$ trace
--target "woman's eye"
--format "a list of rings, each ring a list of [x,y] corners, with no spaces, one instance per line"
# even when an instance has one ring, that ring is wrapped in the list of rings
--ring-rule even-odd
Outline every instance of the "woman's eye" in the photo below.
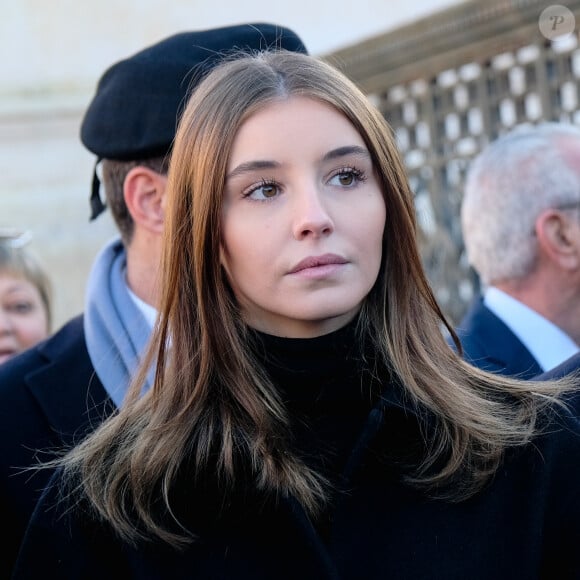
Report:
[[[363,176],[361,172],[357,170],[353,169],[345,169],[338,172],[331,178],[329,183],[333,185],[338,185],[342,187],[350,187],[363,180]]]
[[[21,315],[26,314],[34,310],[34,304],[31,302],[17,302],[19,303],[14,303],[8,306],[7,309],[9,311]]]
[[[276,197],[279,193],[279,187],[274,183],[264,182],[256,187],[249,189],[244,195],[244,197],[248,197],[254,200],[263,200],[270,199]]]

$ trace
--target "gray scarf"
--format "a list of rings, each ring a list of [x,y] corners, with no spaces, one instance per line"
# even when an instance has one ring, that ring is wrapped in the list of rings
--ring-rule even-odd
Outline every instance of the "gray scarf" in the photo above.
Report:
[[[126,282],[126,255],[121,239],[116,238],[105,246],[97,256],[88,279],[84,318],[84,330],[89,356],[97,375],[114,403],[120,407],[125,396],[131,378],[138,365],[140,356],[147,344],[151,331],[145,317],[136,305],[129,294]],[[154,369],[150,369],[144,390],[152,384]]]

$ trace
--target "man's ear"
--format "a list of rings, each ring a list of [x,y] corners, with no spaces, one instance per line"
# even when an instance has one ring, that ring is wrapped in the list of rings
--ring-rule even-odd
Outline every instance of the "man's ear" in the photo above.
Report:
[[[580,217],[576,212],[553,209],[547,209],[538,216],[535,223],[535,230],[541,251],[553,262],[563,269],[570,270],[580,268]]]
[[[135,223],[153,232],[160,234],[163,229],[164,216],[163,203],[167,181],[167,176],[156,172],[148,167],[138,166],[129,171],[124,181],[124,200]]]

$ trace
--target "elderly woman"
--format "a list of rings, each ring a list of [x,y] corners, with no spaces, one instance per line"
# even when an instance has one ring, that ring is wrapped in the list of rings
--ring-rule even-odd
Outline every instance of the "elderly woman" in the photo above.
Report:
[[[0,364],[17,354],[48,337],[51,326],[51,284],[48,276],[34,256],[24,247],[28,238],[27,234],[16,234],[10,231],[0,230]]]

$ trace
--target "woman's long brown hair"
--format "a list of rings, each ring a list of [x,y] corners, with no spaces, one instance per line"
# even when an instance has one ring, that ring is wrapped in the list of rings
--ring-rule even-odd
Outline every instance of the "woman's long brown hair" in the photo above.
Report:
[[[222,199],[229,153],[238,128],[252,113],[274,101],[300,95],[327,103],[346,116],[365,140],[385,197],[387,212],[382,264],[378,278],[361,310],[359,331],[371,338],[384,363],[405,387],[409,399],[435,419],[435,430],[426,446],[426,456],[409,477],[409,482],[456,502],[478,491],[496,469],[506,447],[525,444],[536,434],[539,410],[555,401],[570,382],[537,383],[519,381],[484,373],[463,362],[447,344],[440,329],[443,324],[454,335],[437,303],[422,266],[418,249],[413,196],[389,126],[364,95],[341,72],[313,57],[287,52],[268,52],[234,57],[213,71],[192,95],[179,125],[170,165],[159,316],[145,360],[120,411],[62,459],[68,481],[121,536],[130,541],[152,536],[178,546],[189,540],[187,530],[178,528],[178,513],[170,524],[154,508],[161,494],[167,513],[173,513],[169,498],[176,475],[186,462],[200,478],[211,469],[226,488],[235,484],[240,463],[251,473],[256,488],[275,494],[293,494],[310,513],[315,513],[326,501],[325,481],[299,460],[288,443],[288,417],[279,396],[249,349],[247,331],[220,265]],[[152,364],[157,364],[154,385],[148,393],[140,395],[145,376]]]

